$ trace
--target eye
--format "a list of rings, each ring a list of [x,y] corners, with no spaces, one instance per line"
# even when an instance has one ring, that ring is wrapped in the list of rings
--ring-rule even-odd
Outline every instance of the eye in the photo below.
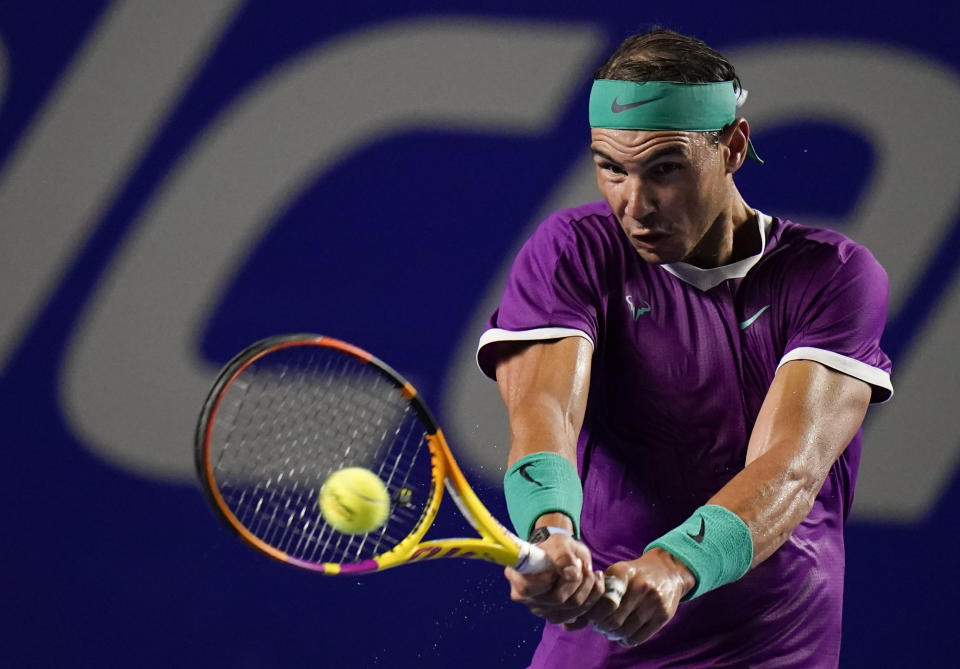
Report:
[[[662,162],[655,165],[651,168],[649,173],[656,178],[663,178],[675,173],[683,169],[683,165],[678,162]]]
[[[627,172],[620,166],[610,162],[606,161],[601,161],[596,164],[601,170],[606,171],[612,173],[610,174],[623,175]]]

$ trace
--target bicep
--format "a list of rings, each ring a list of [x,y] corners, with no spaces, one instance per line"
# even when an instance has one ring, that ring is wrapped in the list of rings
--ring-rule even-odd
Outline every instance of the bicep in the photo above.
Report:
[[[590,380],[592,343],[583,337],[569,337],[558,340],[511,344],[500,352],[495,374],[498,386],[509,416],[511,439],[510,463],[530,453],[547,450],[559,453],[575,462],[576,440],[583,422]]]

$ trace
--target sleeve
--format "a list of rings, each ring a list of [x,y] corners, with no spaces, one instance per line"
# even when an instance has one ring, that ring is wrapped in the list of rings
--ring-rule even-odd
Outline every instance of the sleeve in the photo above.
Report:
[[[532,341],[558,339],[573,336],[584,337],[592,343],[597,341],[598,323],[601,306],[597,264],[590,251],[590,245],[570,221],[553,216],[539,226],[532,237],[524,244],[513,263],[502,298],[479,342],[477,360],[482,371],[491,378],[495,378],[498,344],[509,341]]]
[[[865,248],[854,245],[837,257],[838,263],[832,267],[825,267],[816,272],[797,313],[795,326],[791,330],[778,368],[787,362],[800,359],[812,360],[869,383],[873,388],[872,402],[884,402],[892,396],[893,390],[890,378],[891,361],[881,348],[880,342],[886,319],[889,290],[886,272]]]

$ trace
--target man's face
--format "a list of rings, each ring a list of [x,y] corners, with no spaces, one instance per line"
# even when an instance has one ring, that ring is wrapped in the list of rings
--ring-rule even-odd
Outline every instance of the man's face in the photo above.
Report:
[[[594,128],[591,132],[591,149],[595,163],[598,186],[631,243],[645,261],[653,263],[685,262],[706,267],[715,266],[719,243],[717,231],[711,229],[730,204],[734,188],[724,161],[728,151],[722,144],[718,147],[705,133],[674,131],[621,130]]]

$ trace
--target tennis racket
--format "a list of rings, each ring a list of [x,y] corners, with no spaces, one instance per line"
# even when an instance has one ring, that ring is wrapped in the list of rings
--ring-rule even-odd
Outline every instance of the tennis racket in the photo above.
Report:
[[[442,433],[414,387],[385,363],[351,344],[324,336],[298,334],[271,337],[247,347],[223,368],[206,399],[196,429],[196,464],[201,485],[219,518],[249,544],[272,557],[295,566],[329,574],[354,574],[377,571],[412,562],[451,557],[483,559],[532,573],[550,568],[543,550],[517,537],[496,521],[474,493],[454,459]],[[353,465],[374,471],[385,484],[391,500],[389,517],[383,526],[366,534],[342,534],[325,521],[318,504],[319,489],[331,473]],[[423,540],[438,513],[445,488],[480,537]]]

